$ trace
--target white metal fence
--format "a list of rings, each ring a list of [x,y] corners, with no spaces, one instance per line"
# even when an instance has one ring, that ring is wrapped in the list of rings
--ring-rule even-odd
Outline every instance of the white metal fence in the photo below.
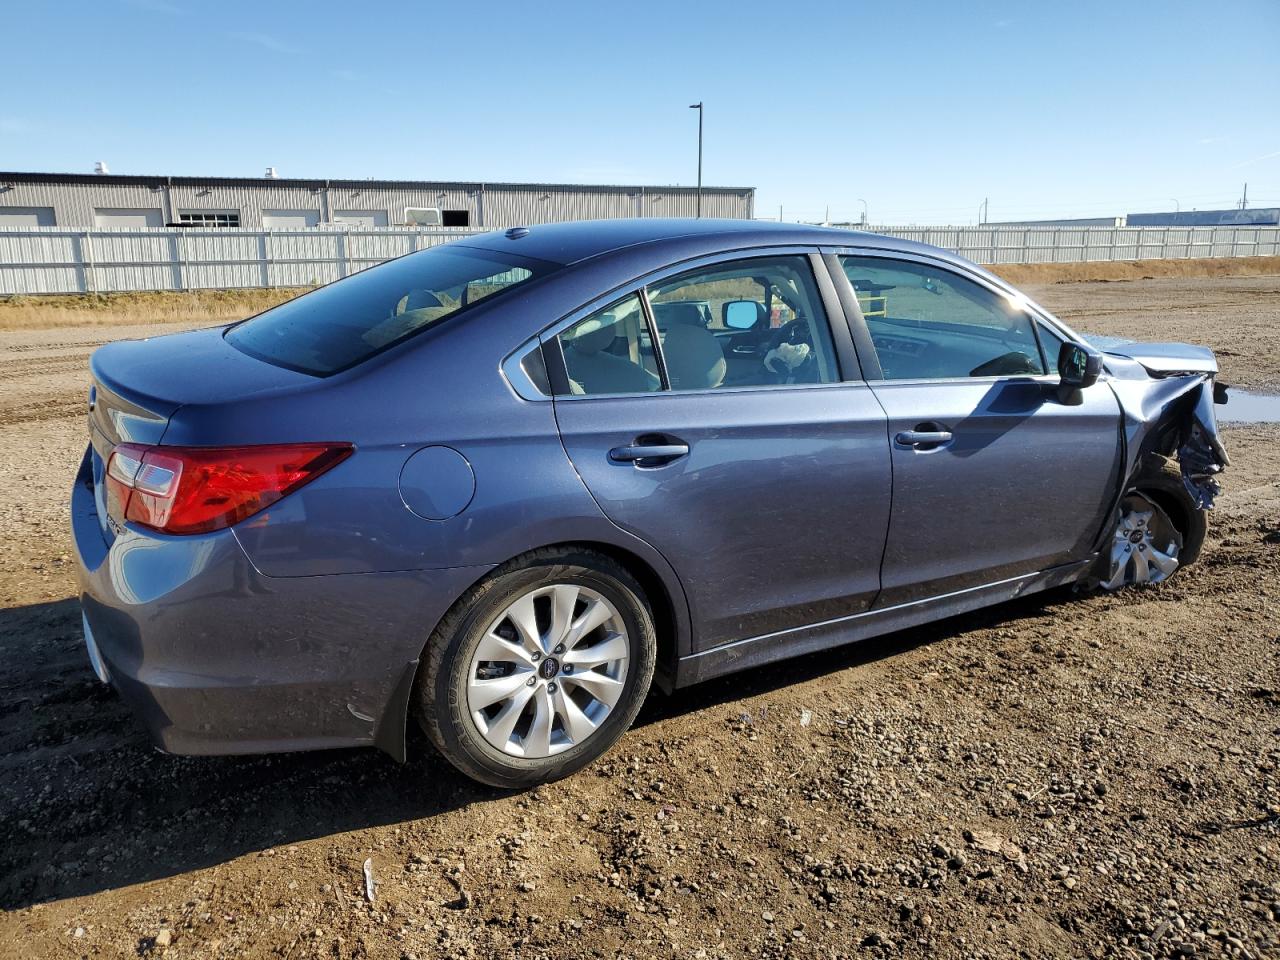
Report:
[[[222,228],[197,229],[183,228],[66,230],[58,228],[14,228],[0,230],[0,295],[306,286],[327,283],[389,259],[480,232],[466,228],[257,230]]]
[[[305,286],[326,283],[391,258],[479,232],[468,228],[297,229],[281,230],[159,228],[73,230],[50,228],[0,228],[0,295]],[[1280,227],[1153,227],[940,226],[872,228],[875,232],[944,247],[983,264],[991,264],[1280,255]]]
[[[1280,255],[1280,227],[1213,227],[1011,226],[938,227],[934,226],[869,228],[874,232],[946,248],[980,264],[991,264],[1171,259]]]

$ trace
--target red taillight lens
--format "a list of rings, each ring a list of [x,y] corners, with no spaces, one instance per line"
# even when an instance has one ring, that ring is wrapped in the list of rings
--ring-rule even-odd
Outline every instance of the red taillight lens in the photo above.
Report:
[[[229,527],[262,510],[334,467],[353,452],[351,444],[318,443],[214,448],[118,445],[113,452],[107,468],[108,500],[116,500],[125,519],[170,534],[198,534]]]

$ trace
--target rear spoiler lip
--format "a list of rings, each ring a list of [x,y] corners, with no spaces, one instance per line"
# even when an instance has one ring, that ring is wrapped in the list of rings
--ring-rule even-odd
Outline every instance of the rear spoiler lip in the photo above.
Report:
[[[99,394],[105,391],[124,404],[158,418],[162,417],[167,420],[183,404],[153,395],[129,386],[107,372],[102,361],[104,351],[108,351],[111,345],[107,345],[93,352],[90,358],[90,370],[94,383],[94,391]]]

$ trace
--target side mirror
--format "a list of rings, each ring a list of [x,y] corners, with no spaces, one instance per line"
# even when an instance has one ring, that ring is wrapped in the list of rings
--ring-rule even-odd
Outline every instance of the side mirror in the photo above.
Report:
[[[1062,344],[1058,358],[1058,370],[1063,388],[1084,389],[1096,383],[1103,369],[1103,356],[1099,351],[1085,344],[1067,341]]]
[[[727,328],[738,330],[749,330],[754,328],[761,314],[760,306],[757,302],[748,300],[737,300],[724,303],[722,309],[722,316],[724,324]]]

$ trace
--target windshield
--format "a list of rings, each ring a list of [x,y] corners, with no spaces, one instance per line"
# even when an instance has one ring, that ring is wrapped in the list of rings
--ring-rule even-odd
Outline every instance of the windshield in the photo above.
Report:
[[[275,307],[228,330],[225,339],[245,353],[274,364],[320,377],[348,368],[483,301],[549,272],[555,266],[544,262],[504,256],[464,247],[442,246],[379,265]]]

